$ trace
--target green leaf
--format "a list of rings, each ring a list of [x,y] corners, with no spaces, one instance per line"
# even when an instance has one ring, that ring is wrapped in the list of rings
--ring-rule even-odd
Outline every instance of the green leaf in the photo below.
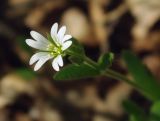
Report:
[[[98,62],[100,69],[105,70],[105,69],[110,67],[112,64],[114,58],[114,54],[112,53],[104,53],[106,54],[102,54],[99,59]]]
[[[68,52],[65,52],[70,54],[68,55],[71,55],[80,56],[78,57],[86,55],[85,54],[85,52],[83,46],[74,38],[70,39],[72,40],[72,44],[71,47],[69,47],[66,51]]]
[[[57,72],[54,77],[55,80],[72,80],[85,78],[97,76],[99,73],[100,72],[95,69],[85,64],[75,65],[76,64],[71,64],[67,66],[62,69],[60,70],[62,71]]]
[[[160,99],[160,86],[158,82],[147,69],[134,54],[130,53],[132,52],[125,51],[123,54],[123,58],[127,66],[129,71],[133,77],[133,80],[136,85],[137,85],[144,95],[148,97],[150,99],[154,101]]]
[[[154,121],[160,121],[160,101],[158,101],[154,103],[151,108],[151,113],[150,111],[151,115],[150,113],[151,116],[151,119]]]
[[[156,101],[158,102],[155,102],[151,108],[151,112],[160,116],[160,101]]]
[[[130,121],[148,121],[146,120],[147,118],[143,110],[134,103],[131,101],[127,100],[123,102],[123,106],[124,108],[127,112],[128,113],[130,114]]]
[[[160,116],[159,116],[155,114],[150,114],[150,120],[148,121],[160,121]]]
[[[37,74],[33,71],[28,69],[22,68],[18,69],[15,71],[15,72],[21,76],[23,78],[27,80],[32,80],[36,75]]]
[[[129,121],[142,121],[138,119],[136,119],[138,118],[133,115],[130,115],[129,117]]]
[[[70,56],[69,59],[73,64],[77,64],[78,65],[82,64],[84,60],[82,59],[84,58],[79,58],[75,56]]]

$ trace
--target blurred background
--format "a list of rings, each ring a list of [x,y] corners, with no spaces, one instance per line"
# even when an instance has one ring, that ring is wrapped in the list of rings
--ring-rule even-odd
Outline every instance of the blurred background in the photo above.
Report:
[[[127,84],[120,81],[104,77],[90,78],[81,80],[61,81],[57,81],[53,79],[54,71],[51,66],[50,62],[45,64],[38,72],[33,72],[33,66],[29,66],[28,62],[31,56],[36,51],[26,45],[25,40],[26,38],[30,38],[30,31],[35,30],[45,35],[50,29],[53,23],[57,22],[61,25],[67,25],[67,32],[80,41],[84,47],[88,56],[96,61],[101,53],[112,51],[111,52],[115,53],[115,59],[112,68],[128,76],[129,76],[126,68],[121,57],[121,52],[126,49],[132,50],[150,70],[157,79],[160,80],[160,0],[1,0],[0,7],[0,89],[0,121],[128,121],[128,116],[121,106],[122,100],[129,98],[135,102],[147,112],[151,104],[151,102],[142,96],[142,95]],[[69,63],[66,58],[65,63]]]

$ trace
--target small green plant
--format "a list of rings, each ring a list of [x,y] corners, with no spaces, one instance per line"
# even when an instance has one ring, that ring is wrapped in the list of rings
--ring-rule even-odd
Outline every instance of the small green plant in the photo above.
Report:
[[[47,39],[38,33],[33,31],[31,32],[31,36],[36,40],[28,39],[27,38],[26,43],[30,46],[41,51],[33,55],[30,60],[30,64],[37,62],[35,66],[34,70],[38,70],[48,59],[53,59],[52,66],[58,72],[54,76],[54,80],[73,80],[91,77],[99,76],[103,75],[117,80],[123,81],[131,85],[141,93],[147,98],[153,102],[153,105],[150,110],[149,114],[147,114],[133,102],[128,100],[124,101],[123,105],[125,109],[130,115],[130,121],[160,121],[160,86],[158,82],[147,69],[134,54],[128,51],[123,51],[122,56],[128,68],[128,70],[132,77],[132,80],[128,79],[125,75],[115,71],[110,68],[114,59],[114,54],[110,52],[104,54],[99,57],[98,62],[96,62],[86,56],[84,49],[82,45],[78,43],[78,41],[70,35],[65,35],[66,27],[62,27],[57,33],[58,27],[57,23],[52,26],[51,31],[51,35],[48,35],[48,39]],[[66,56],[66,54],[71,63],[59,70],[59,66],[63,67],[63,62],[62,57]]]

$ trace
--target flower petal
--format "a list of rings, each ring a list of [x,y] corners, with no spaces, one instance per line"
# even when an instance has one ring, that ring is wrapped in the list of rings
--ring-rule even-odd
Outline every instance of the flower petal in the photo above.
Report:
[[[37,61],[42,57],[48,55],[48,53],[46,52],[40,52],[36,53],[33,55],[32,56],[30,59],[29,64],[31,65]]]
[[[62,41],[63,43],[67,40],[71,39],[73,37],[70,35],[65,35]]]
[[[49,54],[48,55],[41,57],[37,63],[36,64],[34,68],[34,71],[36,71],[40,69],[43,64],[47,61],[52,58]]]
[[[62,48],[63,51],[70,47],[72,43],[72,41],[65,41],[67,42],[63,43]]]
[[[30,47],[41,50],[46,50],[48,45],[40,42],[39,41],[35,41],[31,39],[26,39],[26,42]]]
[[[52,67],[53,67],[55,71],[59,71],[59,66],[57,60],[58,55],[52,62]]]
[[[59,23],[54,23],[51,28],[51,36],[53,39],[56,34],[57,36],[58,24]]]
[[[35,31],[31,31],[30,33],[33,38],[38,41],[45,44],[49,44],[48,40],[42,35]]]
[[[61,43],[63,39],[64,35],[66,31],[66,26],[63,26],[63,28],[62,26],[58,32],[58,38],[60,42]]]
[[[52,38],[55,44],[56,43],[58,46],[61,45],[61,40],[60,42],[57,36],[58,35],[53,35],[55,36],[52,36]]]
[[[62,67],[63,65],[63,60],[61,55],[59,55],[56,57],[57,61],[57,63],[60,64],[58,65]]]

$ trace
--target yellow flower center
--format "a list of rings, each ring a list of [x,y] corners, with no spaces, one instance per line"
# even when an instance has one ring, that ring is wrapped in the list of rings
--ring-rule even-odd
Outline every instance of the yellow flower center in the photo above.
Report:
[[[61,48],[61,46],[55,46],[54,44],[50,43],[47,48],[47,50],[50,54],[50,55],[55,57],[56,56],[62,54],[63,52]]]

